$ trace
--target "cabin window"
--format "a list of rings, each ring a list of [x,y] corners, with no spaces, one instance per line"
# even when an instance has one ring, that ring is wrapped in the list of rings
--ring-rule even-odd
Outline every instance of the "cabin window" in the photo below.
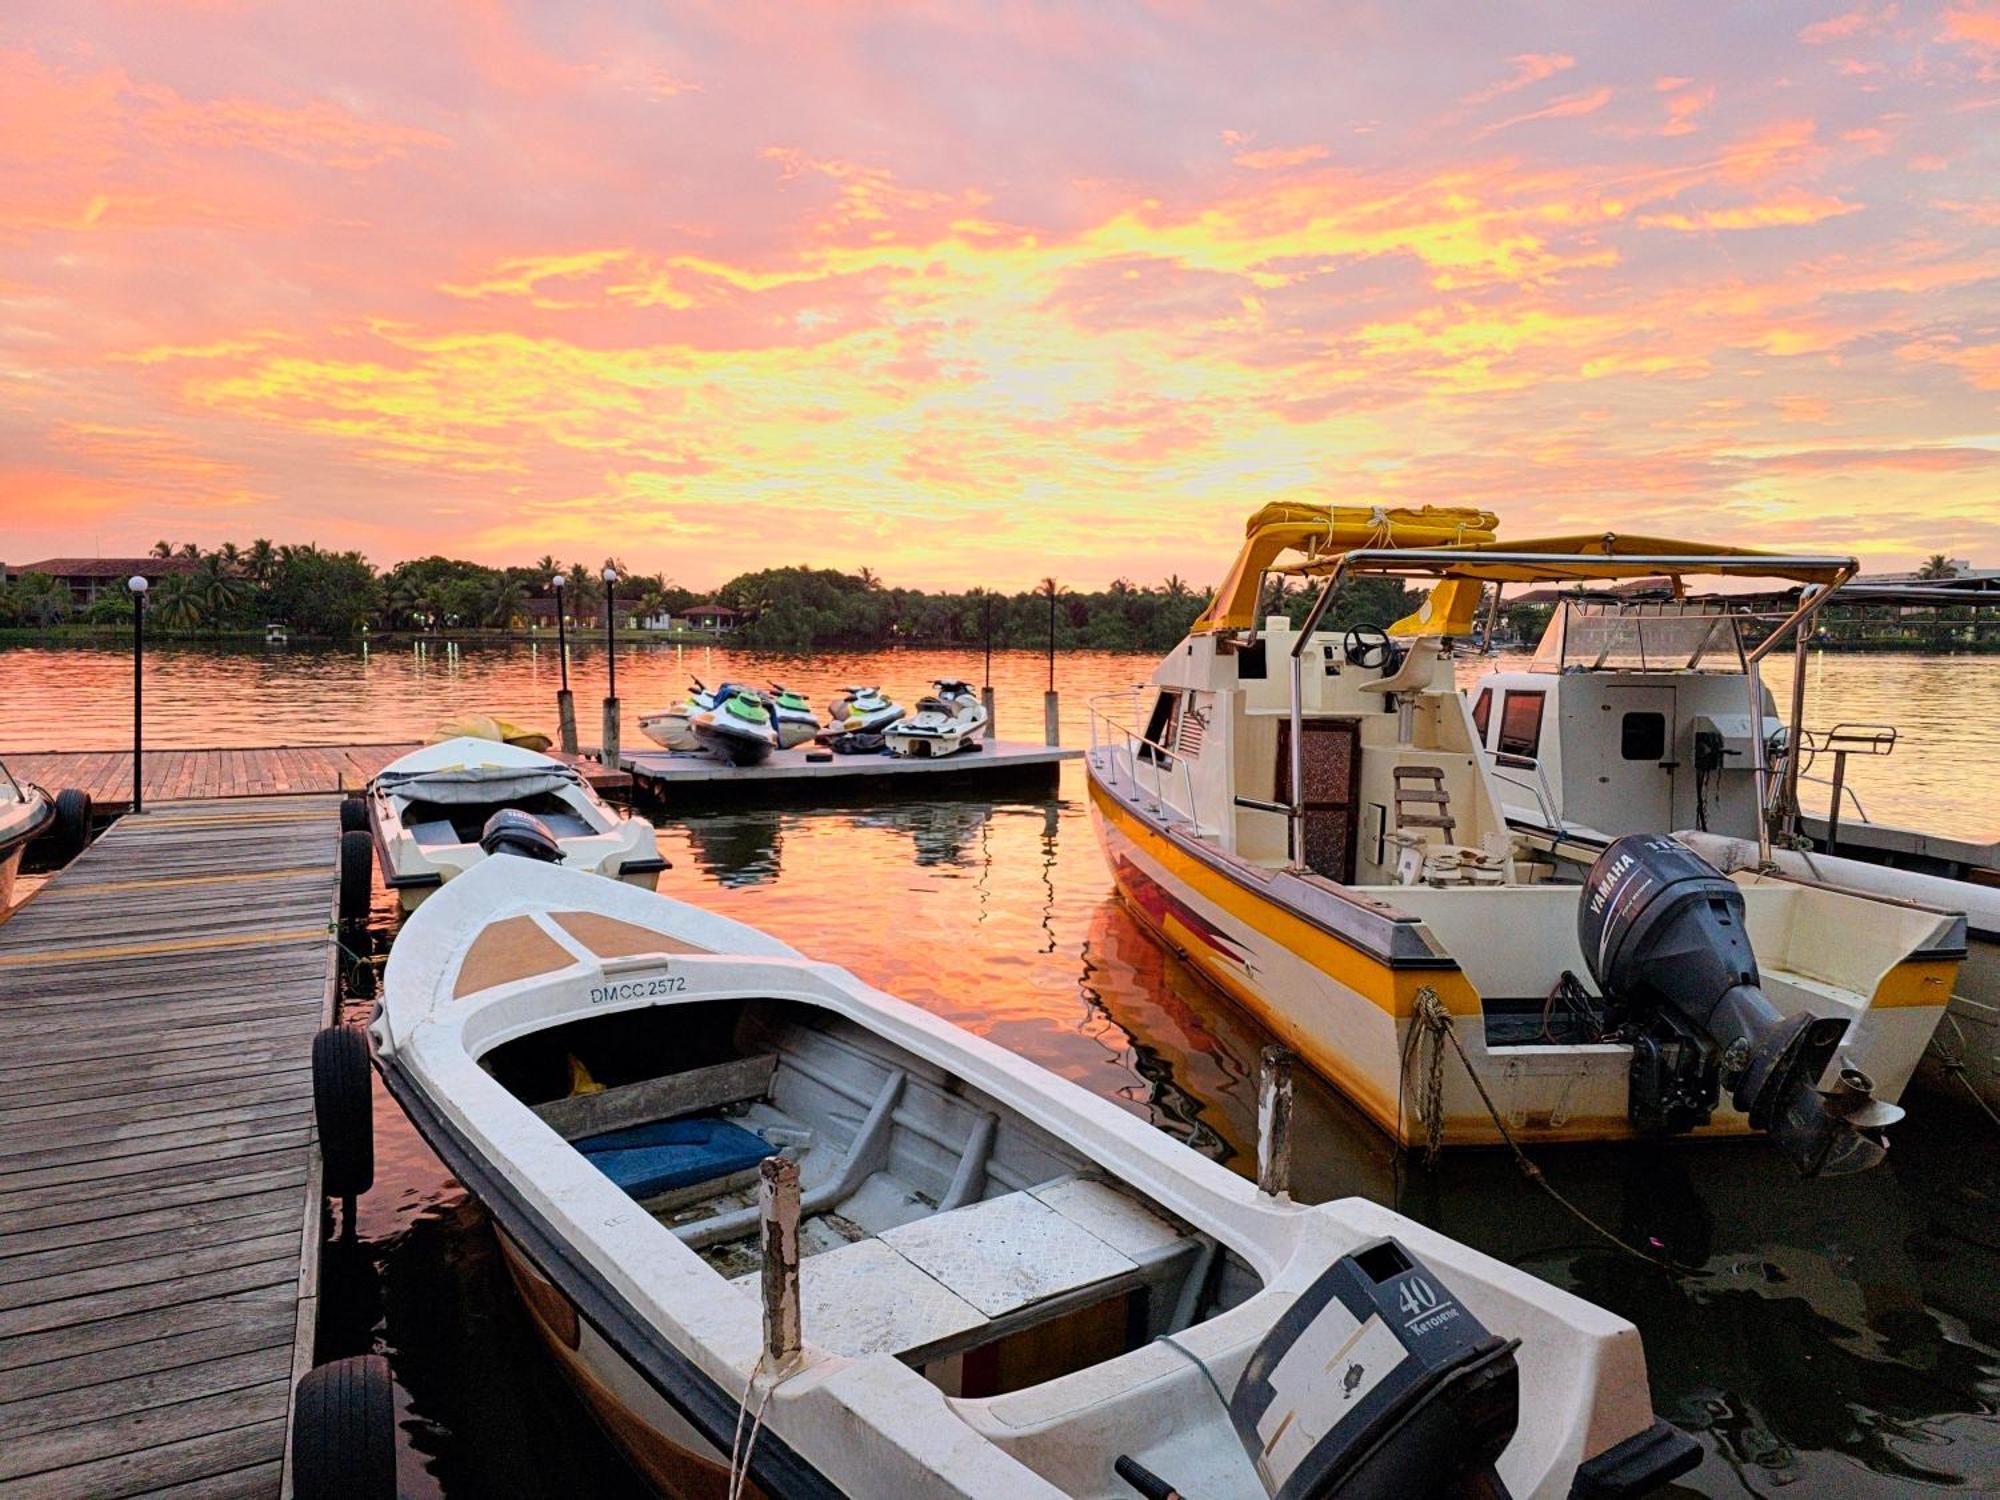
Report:
[[[1621,757],[1628,761],[1659,761],[1665,759],[1666,743],[1666,718],[1661,712],[1641,711],[1624,713],[1621,723]]]
[[[1156,750],[1155,746],[1171,746],[1177,733],[1182,694],[1176,689],[1161,690],[1152,711],[1144,736],[1147,743],[1139,747],[1137,752],[1139,759],[1169,761],[1170,757]]]
[[[1530,757],[1537,756],[1544,709],[1545,692],[1537,690],[1509,692],[1505,698],[1497,748],[1500,753]]]
[[[1471,716],[1476,730],[1477,742],[1482,748],[1486,744],[1490,715],[1492,694],[1490,688],[1483,688],[1476,699]]]

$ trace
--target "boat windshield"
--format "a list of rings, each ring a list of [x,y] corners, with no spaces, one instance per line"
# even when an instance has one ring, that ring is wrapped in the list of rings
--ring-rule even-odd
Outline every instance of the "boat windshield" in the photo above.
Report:
[[[1563,601],[1544,632],[1531,667],[1537,672],[1558,673],[1567,670],[1596,670],[1685,672],[1701,670],[1740,674],[1746,670],[1741,616],[1708,601],[1620,601],[1584,599]]]

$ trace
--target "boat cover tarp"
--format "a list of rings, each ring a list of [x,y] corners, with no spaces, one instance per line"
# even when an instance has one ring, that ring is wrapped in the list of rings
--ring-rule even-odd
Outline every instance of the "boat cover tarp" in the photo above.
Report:
[[[472,714],[444,721],[435,729],[425,743],[434,745],[456,738],[474,738],[509,744],[538,752],[547,751],[553,742],[548,735],[537,730],[528,729],[496,716],[479,714]]]
[[[379,786],[394,795],[443,806],[490,805],[514,802],[559,791],[581,784],[581,774],[566,765],[555,764],[535,767],[464,766],[403,773],[384,771],[378,778]]]
[[[625,1128],[577,1140],[574,1144],[605,1176],[636,1199],[723,1177],[753,1167],[777,1150],[759,1136],[729,1121],[710,1117],[695,1117]]]

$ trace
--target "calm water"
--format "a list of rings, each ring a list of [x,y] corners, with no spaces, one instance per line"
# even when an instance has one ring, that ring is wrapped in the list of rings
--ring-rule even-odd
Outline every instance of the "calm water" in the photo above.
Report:
[[[1301,1090],[1300,1196],[1369,1195],[1633,1319],[1644,1332],[1656,1408],[1700,1437],[1708,1457],[1680,1494],[1877,1496],[1993,1491],[2000,1468],[2000,1135],[1965,1110],[1918,1095],[1885,1167],[1856,1179],[1799,1185],[1772,1153],[1750,1144],[1544,1151],[1540,1160],[1562,1190],[1626,1237],[1656,1244],[1701,1273],[1674,1278],[1604,1247],[1493,1153],[1455,1153],[1435,1172],[1399,1166],[1381,1136],[1309,1081]],[[760,811],[660,820],[659,843],[674,865],[661,888],[752,923],[1031,1057],[1242,1170],[1254,1136],[1254,1065],[1264,1034],[1139,933],[1112,897],[1074,765],[1055,799],[1030,802],[933,802]],[[361,1201],[356,1236],[329,1249],[321,1357],[378,1347],[392,1357],[403,1399],[405,1494],[454,1497],[637,1496],[632,1481],[541,1356],[515,1309],[479,1215],[384,1100],[377,1188]],[[444,713],[475,708],[545,722],[556,663],[528,647],[416,652],[163,653],[148,694],[160,743],[251,744],[414,738]],[[2000,778],[2000,662],[1963,659],[1831,657],[1813,664],[1811,723],[1898,721],[1906,735],[1895,756],[1854,772],[1871,812],[1993,833]],[[113,653],[0,651],[11,688],[0,745],[19,748],[118,744],[130,663]],[[936,672],[980,674],[979,658],[915,653],[803,660],[621,651],[619,678],[629,712],[668,701],[688,675],[778,677],[820,699],[839,682],[878,679],[905,695]],[[1082,742],[1084,696],[1144,678],[1151,664],[1128,656],[1059,657],[1066,740]],[[1043,659],[1014,653],[994,659],[1003,733],[1039,734]],[[572,669],[585,721],[602,691],[602,657],[580,654]],[[393,904],[378,901],[376,949],[393,938]]]

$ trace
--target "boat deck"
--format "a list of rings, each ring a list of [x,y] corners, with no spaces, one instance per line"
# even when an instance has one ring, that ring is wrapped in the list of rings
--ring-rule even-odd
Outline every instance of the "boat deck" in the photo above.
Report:
[[[414,741],[344,745],[312,745],[201,749],[146,748],[144,794],[147,805],[174,800],[322,794],[361,789],[386,764],[420,747]],[[132,795],[132,758],[129,749],[112,751],[52,752],[0,751],[0,757],[20,780],[35,782],[52,793],[68,786],[89,792],[101,815],[128,811]],[[632,778],[588,758],[557,756],[579,769],[599,793],[630,789]]]
[[[0,1493],[99,1500],[128,1496],[278,1497],[282,1489],[292,1387],[312,1361],[320,1214],[309,1061],[311,1037],[333,1014],[336,952],[331,933],[339,825],[332,797],[168,803],[123,820],[0,925]]]
[[[668,805],[691,804],[707,810],[725,801],[763,801],[861,795],[932,795],[946,792],[991,791],[1051,792],[1056,788],[1062,762],[1082,757],[1081,750],[995,739],[980,742],[980,748],[937,759],[876,754],[832,757],[823,761],[807,760],[808,749],[774,750],[766,761],[752,766],[731,766],[704,755],[649,749],[625,749],[619,761],[641,790]]]

